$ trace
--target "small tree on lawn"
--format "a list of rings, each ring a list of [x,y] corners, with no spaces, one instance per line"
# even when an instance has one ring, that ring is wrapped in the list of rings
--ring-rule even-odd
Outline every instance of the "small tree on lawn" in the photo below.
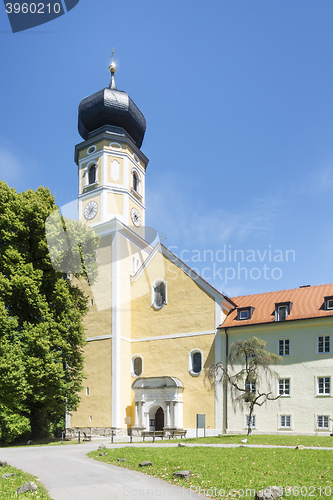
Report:
[[[211,365],[208,372],[208,378],[213,385],[217,382],[223,382],[229,385],[232,391],[234,403],[247,403],[249,410],[248,435],[252,435],[252,418],[255,406],[262,406],[268,401],[278,399],[282,394],[275,397],[269,389],[269,378],[277,375],[270,365],[281,362],[282,358],[265,350],[266,343],[264,340],[253,337],[252,339],[235,341],[231,346],[228,358],[229,366],[225,367],[221,361]],[[260,390],[260,382],[265,377],[266,389]],[[235,365],[240,365],[241,369],[235,373]]]

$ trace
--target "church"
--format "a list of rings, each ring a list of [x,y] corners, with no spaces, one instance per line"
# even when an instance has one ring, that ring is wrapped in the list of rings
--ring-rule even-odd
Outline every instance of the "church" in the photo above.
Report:
[[[80,221],[89,226],[101,237],[97,253],[98,279],[89,286],[82,283],[88,299],[89,310],[86,316],[85,377],[79,408],[66,416],[66,431],[73,434],[80,430],[98,435],[121,434],[164,431],[165,435],[186,430],[189,437],[196,435],[197,417],[204,415],[206,435],[245,431],[248,424],[246,410],[234,407],[230,391],[218,381],[212,388],[205,375],[211,364],[220,362],[227,365],[230,346],[234,340],[257,336],[267,341],[267,350],[281,354],[285,359],[271,391],[279,394],[283,388],[283,397],[259,409],[253,417],[253,427],[260,432],[328,433],[333,417],[331,379],[333,372],[331,333],[333,325],[333,285],[310,287],[243,297],[229,298],[215,289],[160,243],[156,231],[145,226],[145,182],[148,160],[141,150],[147,124],[142,113],[126,92],[117,89],[115,81],[116,64],[112,61],[110,65],[111,79],[109,86],[82,100],[79,106],[78,128],[83,141],[75,147],[75,161],[78,167],[78,204]]]

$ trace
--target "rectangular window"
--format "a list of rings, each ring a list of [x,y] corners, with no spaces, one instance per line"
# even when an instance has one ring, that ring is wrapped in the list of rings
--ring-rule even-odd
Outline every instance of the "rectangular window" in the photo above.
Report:
[[[326,302],[326,309],[328,310],[333,309],[333,299],[327,299]]]
[[[249,310],[243,310],[239,312],[239,318],[240,320],[244,320],[249,319],[250,314]]]
[[[252,420],[251,427],[255,428],[256,426],[256,416],[254,415],[252,415]],[[246,427],[250,426],[249,425],[249,415],[247,415],[246,418]]]
[[[285,356],[290,355],[290,339],[282,339],[284,340],[279,340],[279,355],[281,356]]]
[[[290,378],[279,379],[279,395],[283,395],[288,396],[290,395]]]
[[[253,392],[253,394],[256,390],[256,386],[255,382],[246,382],[245,387],[246,391],[251,392]]]
[[[329,429],[329,416],[325,415],[319,415],[317,418],[317,428],[320,429]]]
[[[237,308],[237,321],[248,320],[252,318],[252,315],[254,311],[254,308],[252,307],[243,307],[241,308]]]
[[[285,321],[287,318],[287,314],[288,314],[287,310],[287,306],[279,306],[277,312],[277,321]]]
[[[328,336],[318,336],[318,353],[330,353],[330,335],[326,335]]]
[[[318,377],[318,394],[321,395],[330,395],[330,377]]]
[[[291,428],[291,416],[289,415],[281,415],[280,418],[280,427],[283,428]]]

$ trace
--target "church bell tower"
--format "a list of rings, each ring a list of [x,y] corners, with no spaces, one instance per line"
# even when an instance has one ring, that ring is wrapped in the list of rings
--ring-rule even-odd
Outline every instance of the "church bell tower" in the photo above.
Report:
[[[146,129],[146,120],[141,112],[126,92],[117,89],[114,76],[117,68],[112,55],[112,60],[109,68],[111,75],[111,80],[109,86],[82,100],[79,106],[78,129],[84,141],[75,146],[75,161],[78,166],[79,176],[79,219],[99,232],[114,218],[131,227],[139,227],[145,225],[145,176],[148,160],[140,150]]]

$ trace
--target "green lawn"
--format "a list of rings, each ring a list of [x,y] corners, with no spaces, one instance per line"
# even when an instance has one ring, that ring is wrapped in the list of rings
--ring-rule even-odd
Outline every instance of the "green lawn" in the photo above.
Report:
[[[41,484],[37,478],[33,476],[11,466],[7,465],[7,466],[0,467],[0,497],[6,500],[16,499],[21,498],[31,498],[45,500],[51,500],[51,498],[48,494],[46,488]],[[24,493],[19,496],[15,493],[18,488],[28,481],[32,481],[35,482],[39,489],[35,492],[28,492]],[[17,475],[7,478],[2,478],[2,475],[7,473],[14,473]]]
[[[210,437],[178,440],[184,442],[206,444],[240,444],[242,439],[247,439],[247,444],[273,445],[284,446],[295,446],[299,445],[319,447],[333,447],[333,436],[310,436],[288,435],[255,435],[255,434],[249,437],[246,435],[223,435],[216,437]]]
[[[0,448],[4,448],[8,447],[13,448],[25,447],[40,446],[56,446],[61,445],[59,446],[67,445],[78,444],[78,438],[70,439],[65,439],[62,444],[61,439],[57,439],[52,438],[48,439],[44,439],[33,441],[32,444],[27,444],[27,442],[26,441],[21,443],[17,442],[16,444],[8,443],[2,443],[0,444]],[[86,442],[81,439],[81,444],[83,444]]]
[[[169,448],[152,446],[139,448],[129,447],[118,449],[108,449],[106,456],[99,456],[100,451],[88,453],[92,458],[118,466],[143,472],[165,480],[171,483],[199,492],[199,487],[204,495],[216,498],[227,498],[254,497],[254,492],[249,490],[256,490],[275,485],[280,486],[303,487],[302,491],[297,496],[297,488],[289,495],[284,495],[293,498],[311,497],[311,499],[333,500],[333,451],[321,450],[269,449],[256,449],[244,447],[231,448],[193,447],[176,447]],[[191,470],[192,474],[189,480],[173,478],[173,472],[178,470]],[[152,461],[153,466],[140,468],[138,464],[146,460]],[[126,458],[127,462],[118,462],[118,458]]]

